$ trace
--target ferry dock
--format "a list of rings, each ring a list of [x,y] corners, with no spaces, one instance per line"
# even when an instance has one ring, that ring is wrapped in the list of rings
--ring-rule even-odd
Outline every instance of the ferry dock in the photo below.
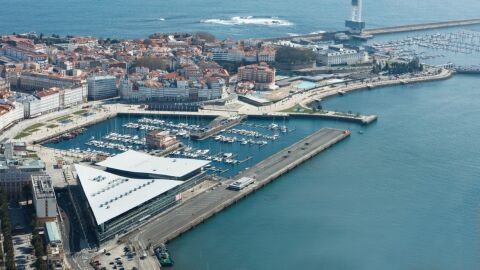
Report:
[[[313,134],[287,147],[252,167],[240,172],[234,177],[230,179],[218,182],[216,186],[205,192],[201,193],[171,209],[161,215],[151,222],[145,225],[139,229],[119,239],[120,242],[124,242],[135,243],[140,246],[149,247],[150,254],[153,254],[153,248],[172,240],[228,207],[232,205],[318,154],[326,149],[350,136],[349,130],[342,130],[327,128],[322,128]],[[232,183],[244,177],[254,178],[255,182],[247,187],[238,191],[234,191],[226,188]]]

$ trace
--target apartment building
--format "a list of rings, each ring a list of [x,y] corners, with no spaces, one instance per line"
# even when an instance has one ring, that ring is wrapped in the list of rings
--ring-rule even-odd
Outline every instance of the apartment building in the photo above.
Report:
[[[275,84],[275,74],[276,72],[274,68],[270,68],[266,63],[263,62],[259,64],[255,64],[239,67],[237,76],[239,82],[254,82],[256,90],[265,90],[273,88]]]
[[[99,100],[111,98],[118,96],[118,92],[116,84],[116,77],[109,75],[102,76],[92,76],[87,79],[88,87],[88,100]]]
[[[55,194],[51,179],[49,175],[45,174],[40,174],[38,175],[32,175],[31,178],[32,184],[33,203],[35,207],[36,216],[38,221],[42,223],[50,221],[56,221],[57,215],[57,203]]]
[[[4,130],[4,129],[21,120],[24,118],[24,107],[22,103],[16,102],[7,102],[9,103],[4,103],[0,104],[0,130]]]
[[[32,91],[53,88],[51,87],[65,88],[72,87],[75,85],[80,85],[85,82],[80,78],[74,77],[63,76],[59,74],[52,74],[29,72],[24,72],[19,75],[16,87],[23,90],[28,90]]]
[[[337,46],[330,46],[326,49],[317,51],[317,63],[328,66],[337,65],[349,65],[360,64],[368,61],[368,55],[366,51],[360,50],[351,49],[336,45]]]
[[[51,89],[36,92],[34,95],[23,97],[22,101],[24,106],[24,118],[31,118],[39,116],[48,113],[56,111],[60,109],[60,94],[58,88],[49,88]]]

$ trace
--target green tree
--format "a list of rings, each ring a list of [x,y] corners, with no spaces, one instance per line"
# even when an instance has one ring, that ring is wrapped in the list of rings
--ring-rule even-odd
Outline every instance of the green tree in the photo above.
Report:
[[[200,39],[202,39],[206,41],[207,42],[214,42],[216,39],[214,35],[208,32],[200,31],[195,34],[195,38]]]
[[[14,251],[12,239],[11,234],[11,227],[10,220],[8,212],[8,201],[6,193],[0,188],[0,220],[2,221],[1,226],[2,232],[4,237],[4,241],[3,245],[4,251],[6,254],[6,260],[5,262],[7,270],[15,270]]]
[[[316,57],[314,52],[312,50],[308,49],[299,48],[282,46],[283,47],[278,48],[276,54],[276,61],[280,63],[291,64],[302,64],[311,62],[315,61]]]

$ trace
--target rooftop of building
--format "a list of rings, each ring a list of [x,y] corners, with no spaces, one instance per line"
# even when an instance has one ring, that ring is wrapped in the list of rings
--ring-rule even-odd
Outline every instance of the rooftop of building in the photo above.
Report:
[[[32,175],[32,184],[34,196],[38,199],[41,198],[55,198],[55,194],[50,175],[44,174],[42,175]]]
[[[274,70],[274,68],[270,68],[268,64],[264,62],[262,62],[258,64],[252,64],[240,67],[239,66],[239,70],[246,69],[264,70]]]
[[[93,75],[88,78],[88,80],[103,80],[112,79],[116,79],[116,77],[111,75]]]
[[[46,235],[49,243],[59,243],[62,241],[57,223],[58,222],[46,222],[45,225]]]
[[[60,93],[58,88],[51,88],[49,89],[48,89],[36,92],[36,96],[40,98],[49,96]]]
[[[97,164],[97,165],[108,168],[129,173],[159,175],[174,178],[182,178],[203,167],[210,163],[210,161],[205,160],[178,158],[169,158],[152,156],[148,154],[131,150],[127,151],[107,159]]]
[[[76,164],[75,167],[78,177],[95,219],[98,225],[106,222],[117,217],[126,212],[170,190],[183,183],[182,181],[159,179],[140,179],[121,177],[117,175],[94,168],[82,165]]]

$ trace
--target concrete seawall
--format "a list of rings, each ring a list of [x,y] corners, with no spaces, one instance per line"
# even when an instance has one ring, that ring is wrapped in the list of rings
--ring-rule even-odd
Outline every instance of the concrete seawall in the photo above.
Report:
[[[363,32],[364,35],[375,35],[395,33],[404,32],[411,32],[418,31],[444,28],[465,26],[472,25],[476,25],[480,24],[480,19],[470,19],[466,20],[456,20],[440,22],[418,24],[404,25],[397,26],[366,29]],[[298,38],[316,39],[320,39],[324,37],[328,37],[333,36],[337,33],[343,33],[346,31],[339,31],[335,32],[298,35],[278,37],[266,38],[260,39],[266,41],[291,40]]]
[[[387,27],[372,29],[368,29],[364,30],[364,35],[373,35],[386,34],[404,32],[409,32],[444,28],[455,27],[480,24],[480,19],[471,19],[469,20],[460,20],[441,22],[418,24],[399,26]]]
[[[358,123],[363,125],[367,125],[374,122],[379,118],[375,115],[358,115],[346,113],[342,113],[330,111],[323,113],[318,112],[310,113],[305,113],[297,112],[289,113],[290,118],[291,117],[316,118],[330,120],[344,121],[349,122]]]
[[[443,70],[441,74],[426,76],[409,78],[405,79],[396,79],[365,83],[361,84],[354,84],[342,87],[337,88],[333,88],[329,91],[312,95],[308,99],[312,100],[320,98],[324,99],[329,97],[336,96],[342,92],[343,94],[354,91],[361,90],[392,86],[398,85],[402,85],[416,83],[433,81],[444,80],[448,79],[453,76],[454,72],[447,70]],[[309,91],[315,92],[318,89],[313,89]]]
[[[139,232],[132,232],[127,238],[142,242],[146,245],[150,244],[154,247],[162,243],[170,241],[193,228],[204,221],[232,205],[273,181],[326,149],[350,136],[350,132],[336,129],[323,128],[313,134],[303,139],[280,151],[247,170],[241,172],[232,179],[227,180],[223,182],[214,190],[210,190],[182,203],[176,207],[158,217],[150,223],[145,225]],[[250,177],[255,179],[255,183],[239,191],[233,191],[226,188],[228,185],[241,177]]]
[[[42,143],[50,139],[57,137],[61,135],[75,130],[80,128],[87,127],[106,120],[116,117],[118,115],[115,113],[111,113],[109,114],[103,115],[100,117],[95,118],[80,124],[71,127],[65,128],[63,128],[57,131],[52,131],[54,132],[45,135],[37,139],[27,140],[28,141],[34,144],[37,144]]]

